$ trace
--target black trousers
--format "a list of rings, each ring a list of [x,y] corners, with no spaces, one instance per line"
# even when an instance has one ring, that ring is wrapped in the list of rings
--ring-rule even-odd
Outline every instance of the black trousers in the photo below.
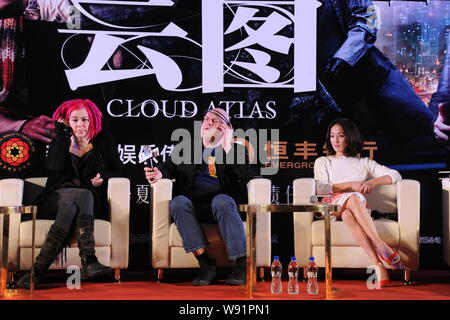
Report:
[[[39,219],[54,219],[55,221],[54,225],[69,233],[73,226],[76,216],[80,214],[83,215],[94,215],[94,199],[91,190],[75,188],[62,188],[55,191],[48,195],[43,203],[39,206],[38,215]]]

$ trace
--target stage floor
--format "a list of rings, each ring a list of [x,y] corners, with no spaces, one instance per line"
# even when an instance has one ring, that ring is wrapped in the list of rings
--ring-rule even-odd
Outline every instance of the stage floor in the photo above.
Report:
[[[195,275],[195,270],[171,270],[165,273],[163,282],[157,284],[154,272],[132,271],[124,270],[122,274],[122,283],[113,283],[108,279],[97,282],[82,282],[79,289],[69,289],[65,282],[67,275],[59,271],[50,272],[43,283],[39,285],[39,289],[34,291],[33,295],[28,294],[0,298],[10,300],[325,300],[325,283],[323,277],[319,278],[320,293],[315,296],[307,295],[306,290],[306,283],[300,281],[300,292],[297,296],[287,294],[287,281],[283,282],[283,293],[278,295],[270,294],[270,280],[258,281],[257,288],[253,299],[244,298],[243,287],[230,286],[223,284],[227,274],[218,274],[218,281],[207,287],[193,287],[190,282]],[[450,300],[450,270],[429,271],[431,270],[412,272],[413,286],[404,286],[402,280],[402,272],[398,271],[391,272],[392,286],[379,289],[368,289],[366,284],[364,270],[346,270],[334,273],[333,286],[344,290],[335,300]]]

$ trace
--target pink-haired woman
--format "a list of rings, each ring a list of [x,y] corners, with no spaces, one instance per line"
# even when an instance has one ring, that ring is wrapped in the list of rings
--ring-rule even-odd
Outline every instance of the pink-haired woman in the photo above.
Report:
[[[101,212],[106,210],[106,184],[109,178],[119,175],[121,165],[115,144],[111,136],[102,130],[102,115],[99,109],[92,101],[85,99],[76,99],[65,102],[58,107],[53,116],[56,121],[56,137],[50,145],[45,163],[45,167],[49,174],[44,191],[35,202],[39,205],[38,218],[43,219],[51,219],[55,220],[49,231],[35,263],[34,270],[36,284],[41,280],[45,272],[70,239],[75,230],[82,266],[82,279],[92,279],[112,274],[112,269],[99,263],[95,253],[94,224],[94,215],[102,217]],[[28,273],[18,281],[18,286],[26,289],[30,288],[30,274]]]

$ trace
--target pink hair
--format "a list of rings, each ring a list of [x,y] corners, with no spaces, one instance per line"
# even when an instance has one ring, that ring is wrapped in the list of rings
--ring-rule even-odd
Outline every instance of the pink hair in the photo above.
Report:
[[[102,129],[102,113],[95,104],[91,100],[87,99],[75,99],[73,100],[65,101],[58,107],[52,116],[53,120],[58,120],[62,118],[68,122],[71,114],[74,110],[85,108],[88,114],[89,118],[89,127],[88,131],[89,139],[93,139]]]

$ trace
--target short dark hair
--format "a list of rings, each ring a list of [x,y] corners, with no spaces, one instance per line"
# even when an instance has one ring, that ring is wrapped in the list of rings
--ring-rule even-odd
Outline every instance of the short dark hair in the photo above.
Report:
[[[340,125],[343,129],[346,139],[347,146],[344,151],[344,155],[354,157],[358,156],[361,152],[363,147],[363,138],[358,128],[355,123],[351,120],[346,118],[340,118],[335,120],[328,126],[326,137],[325,150],[328,155],[332,155],[336,154],[336,153],[331,143],[330,138],[331,128],[336,125]]]

